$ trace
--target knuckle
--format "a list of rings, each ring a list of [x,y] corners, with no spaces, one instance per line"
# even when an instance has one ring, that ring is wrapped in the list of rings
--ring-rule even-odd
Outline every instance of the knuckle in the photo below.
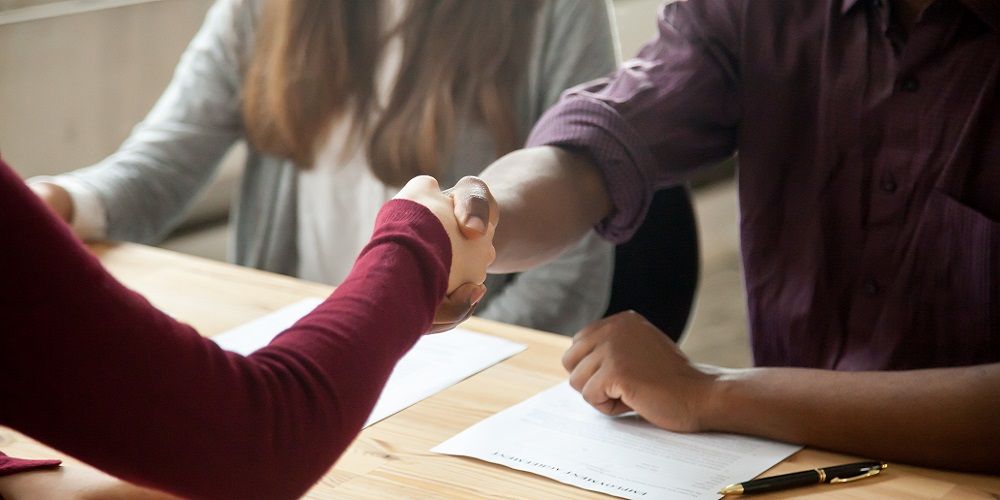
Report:
[[[622,312],[618,315],[616,315],[617,322],[628,323],[633,322],[637,320],[643,318],[637,311],[630,309]]]
[[[597,410],[603,414],[611,416],[615,414],[613,410],[613,403],[604,402],[604,403],[594,406]]]
[[[599,327],[603,320],[599,320],[596,322],[592,323],[585,326],[575,334],[573,338],[574,342],[587,340],[588,338],[592,336],[594,331]]]
[[[575,366],[573,362],[575,349],[572,347],[566,351],[561,358],[561,362],[564,368],[568,371],[572,371]]]
[[[456,184],[456,188],[461,186],[468,196],[475,199],[481,200],[488,203],[492,199],[492,195],[486,182],[479,178],[474,176],[465,176]]]
[[[478,188],[483,190],[488,191],[488,187],[485,181],[476,176],[468,175],[463,177],[459,180],[458,184],[467,184]]]
[[[437,179],[432,176],[428,175],[419,175],[413,179],[419,186],[434,189],[439,189],[438,183]]]

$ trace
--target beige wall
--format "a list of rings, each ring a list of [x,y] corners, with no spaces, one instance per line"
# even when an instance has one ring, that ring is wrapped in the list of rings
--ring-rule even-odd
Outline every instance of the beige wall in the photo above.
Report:
[[[622,51],[622,58],[627,59],[635,55],[641,45],[654,37],[656,33],[656,22],[658,9],[664,0],[616,0],[615,5],[616,20],[619,28],[619,35]]]
[[[197,29],[212,0],[160,0],[141,2],[127,6],[4,24],[12,8],[41,4],[51,13],[54,6],[82,3],[48,0],[0,0],[0,122],[0,151],[24,176],[63,171],[95,162],[113,151],[135,123],[143,117],[167,83],[179,55]],[[632,55],[640,43],[652,37],[655,25],[655,10],[660,0],[618,0],[616,7],[625,58]],[[92,0],[93,5],[110,4],[99,0]]]
[[[211,0],[159,0],[127,6],[5,24],[5,15],[16,11],[0,12],[0,137],[0,152],[23,176],[63,171],[100,160],[115,149],[135,123],[141,120],[166,85],[181,52],[196,31]]]
[[[213,0],[0,0],[0,153],[23,176],[58,173],[95,163],[115,150],[134,124],[141,120],[167,84],[179,56],[196,31]],[[225,258],[224,230],[203,231],[203,223],[224,217],[229,193],[236,183],[237,168],[227,168],[218,182],[192,211],[197,231],[171,239],[167,247],[217,259]],[[661,0],[616,0],[615,6],[624,57],[629,57],[655,32],[655,12]],[[227,167],[239,167],[238,154]]]
[[[70,11],[80,5],[113,5],[121,0],[60,1],[52,0],[0,0],[0,118],[0,152],[23,175],[59,172],[89,164],[104,157],[115,149],[133,125],[143,117],[167,83],[180,54],[197,29],[212,0],[151,0],[130,5],[67,15],[51,15],[63,4]],[[617,0],[616,7],[624,57],[631,56],[640,44],[651,37],[655,28],[655,10],[660,0]],[[22,13],[41,3],[48,18],[5,24],[11,13]]]

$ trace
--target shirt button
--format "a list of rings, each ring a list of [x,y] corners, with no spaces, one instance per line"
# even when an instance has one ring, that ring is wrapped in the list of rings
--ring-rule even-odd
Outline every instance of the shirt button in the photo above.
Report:
[[[897,184],[891,179],[887,179],[882,181],[881,185],[881,189],[887,193],[894,193],[897,188]]]
[[[908,77],[902,81],[900,85],[903,91],[910,92],[916,92],[919,88],[919,83],[917,79],[912,77]]]
[[[869,296],[874,296],[879,293],[880,289],[877,283],[872,279],[867,279],[863,287],[865,294]]]
[[[872,5],[877,8],[882,8],[883,6],[883,0],[872,0]]]

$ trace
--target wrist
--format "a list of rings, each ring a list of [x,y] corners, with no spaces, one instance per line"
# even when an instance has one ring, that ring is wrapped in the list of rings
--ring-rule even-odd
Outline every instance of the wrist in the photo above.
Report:
[[[735,431],[732,425],[731,417],[740,411],[736,408],[735,400],[739,393],[739,387],[744,380],[746,370],[728,369],[712,367],[711,378],[704,393],[704,397],[698,413],[698,422],[701,431],[726,432],[731,432]]]
[[[73,218],[74,206],[72,199],[67,191],[57,184],[43,181],[30,184],[29,186],[42,201],[62,220],[67,223],[71,222]]]

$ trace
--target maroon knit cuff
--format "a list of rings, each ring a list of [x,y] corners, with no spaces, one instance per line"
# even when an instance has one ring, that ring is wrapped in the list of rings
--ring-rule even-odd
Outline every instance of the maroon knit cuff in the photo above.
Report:
[[[411,200],[401,199],[392,199],[381,208],[376,218],[376,227],[373,239],[393,227],[405,227],[419,235],[421,240],[430,244],[434,250],[428,255],[437,261],[439,266],[432,274],[438,277],[435,281],[440,292],[437,296],[439,300],[446,291],[453,256],[450,237],[440,221],[427,207]]]

